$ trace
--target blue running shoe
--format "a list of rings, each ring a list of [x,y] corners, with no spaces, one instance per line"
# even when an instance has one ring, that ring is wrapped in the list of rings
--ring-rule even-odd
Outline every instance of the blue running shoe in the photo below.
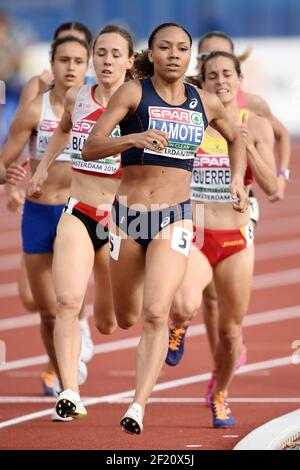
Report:
[[[167,356],[165,362],[170,366],[175,366],[179,363],[183,356],[184,352],[184,342],[187,329],[182,327],[180,328],[173,327],[175,328],[170,328],[169,333],[169,346]]]
[[[219,392],[214,395],[211,399],[210,405],[213,416],[213,428],[225,428],[234,426],[235,421],[223,392]]]

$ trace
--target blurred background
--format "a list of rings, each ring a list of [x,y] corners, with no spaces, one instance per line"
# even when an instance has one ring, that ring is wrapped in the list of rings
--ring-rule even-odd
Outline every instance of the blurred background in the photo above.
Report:
[[[0,81],[0,146],[5,138],[8,126],[15,111],[20,91],[25,82],[32,76],[49,67],[48,53],[53,31],[60,23],[68,21],[79,21],[84,23],[95,33],[107,22],[119,23],[129,29],[135,38],[136,50],[145,47],[145,41],[155,26],[163,22],[175,21],[181,24],[190,31],[194,39],[193,56],[189,72],[194,72],[197,39],[210,30],[221,30],[232,36],[236,46],[236,54],[241,53],[247,45],[254,45],[254,50],[251,56],[243,66],[245,76],[244,89],[262,95],[269,103],[273,111],[288,128],[292,135],[300,136],[299,106],[300,102],[300,0],[151,0],[113,0],[52,0],[48,2],[44,0],[0,0]]]

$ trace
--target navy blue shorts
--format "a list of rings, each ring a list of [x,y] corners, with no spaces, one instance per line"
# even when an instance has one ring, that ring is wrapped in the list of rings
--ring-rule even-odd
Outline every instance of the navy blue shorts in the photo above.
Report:
[[[39,254],[52,253],[58,223],[65,205],[47,205],[27,200],[25,201],[22,218],[22,240],[24,253],[31,254]]]

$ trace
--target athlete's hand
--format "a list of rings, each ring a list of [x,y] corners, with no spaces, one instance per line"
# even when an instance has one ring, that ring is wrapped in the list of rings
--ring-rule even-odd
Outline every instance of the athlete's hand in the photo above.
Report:
[[[24,189],[20,189],[15,187],[15,189],[14,190],[9,192],[6,197],[6,206],[9,211],[15,213],[22,213],[22,211],[24,204],[25,197],[25,193]]]
[[[242,181],[233,179],[231,184],[229,188],[233,202],[232,201],[233,209],[239,212],[243,213],[248,209],[249,203],[249,199],[244,187],[244,185]]]
[[[158,152],[162,152],[168,143],[168,133],[154,129],[147,130],[149,131],[134,134],[136,141],[134,146],[138,148],[146,148],[153,151]]]
[[[274,202],[278,201],[283,200],[285,195],[286,185],[287,184],[285,179],[284,176],[280,175],[279,175],[277,179],[278,183],[278,191],[267,199],[269,199],[269,201]]]
[[[46,168],[40,166],[41,164],[37,167],[36,171],[30,180],[29,183],[27,192],[28,196],[33,196],[31,197],[37,198],[41,197],[41,196],[43,192],[42,187],[45,181],[47,180],[48,176],[48,172]]]
[[[40,93],[42,93],[46,92],[49,88],[54,79],[54,75],[53,74],[50,70],[46,69],[44,69],[42,73],[38,76],[39,80],[39,83]]]
[[[247,124],[247,119],[245,113],[242,117],[242,122],[241,124],[237,126],[241,134],[246,147],[246,148],[253,144],[253,141],[249,132]]]
[[[6,172],[6,182],[10,184],[14,185],[23,180],[26,176],[27,172],[24,167],[28,164],[28,160],[26,160],[20,164],[16,163],[12,163],[7,169]]]

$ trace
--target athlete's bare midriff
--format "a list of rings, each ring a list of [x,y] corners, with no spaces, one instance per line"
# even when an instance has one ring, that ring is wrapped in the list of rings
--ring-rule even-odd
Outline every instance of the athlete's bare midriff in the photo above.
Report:
[[[70,193],[71,179],[71,162],[55,162],[48,168],[48,177],[43,186],[43,191],[41,197],[37,199],[33,197],[27,197],[27,199],[36,202],[43,204],[50,205],[58,205],[65,204],[68,198]],[[40,162],[39,160],[30,159],[30,164],[31,172],[33,175]]]
[[[199,206],[202,210],[204,208],[204,224],[205,228],[212,230],[225,230],[238,229],[248,224],[250,219],[249,214],[249,209],[243,213],[238,212],[234,210],[231,203],[205,203],[194,201],[192,201],[194,222],[197,226],[201,226],[203,221],[201,214],[203,211],[199,210]]]
[[[127,206],[138,203],[142,204],[149,210],[151,210],[151,204],[165,204],[170,205],[181,202],[189,199],[189,188],[191,173],[183,169],[147,165],[143,166],[137,165],[127,166],[122,168],[122,181],[117,194],[119,201],[122,197],[123,204],[125,201]],[[128,198],[126,202],[123,198]]]
[[[120,179],[116,178],[96,176],[74,171],[72,171],[72,182],[70,194],[72,197],[93,207],[99,207],[99,205],[104,204],[112,205],[116,193],[120,184]]]

